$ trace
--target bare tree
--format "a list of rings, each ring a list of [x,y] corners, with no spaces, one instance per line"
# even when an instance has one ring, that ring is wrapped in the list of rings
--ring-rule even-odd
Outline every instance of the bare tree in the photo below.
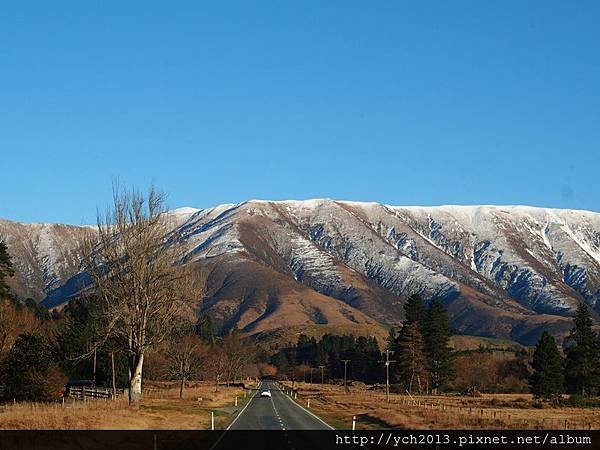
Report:
[[[34,330],[40,327],[39,321],[35,317],[33,313],[28,308],[18,308],[11,300],[0,298],[0,361],[4,358],[14,343],[19,334]]]
[[[112,335],[126,342],[129,365],[129,403],[139,403],[142,393],[142,374],[145,355],[148,349],[160,342],[169,334],[181,316],[188,312],[193,302],[199,299],[203,283],[201,278],[191,265],[181,265],[184,250],[176,236],[169,236],[169,221],[166,212],[164,195],[151,187],[146,196],[134,190],[121,189],[117,185],[113,189],[113,202],[104,215],[97,214],[97,237],[88,240],[84,254],[85,269],[92,279],[91,288],[101,300],[102,323],[106,324],[105,339]]]
[[[239,330],[232,330],[224,336],[220,338],[210,347],[208,367],[208,372],[215,382],[215,392],[217,392],[219,383],[224,381],[228,387],[231,382],[241,377],[253,362],[256,354],[256,347],[242,340]]]
[[[243,342],[239,331],[234,329],[224,336],[220,344],[225,360],[225,367],[226,383],[228,387],[231,381],[235,382],[236,378],[241,377],[243,370],[251,363],[255,356],[256,350],[254,347]]]
[[[226,376],[228,365],[228,360],[225,353],[221,347],[216,343],[211,349],[209,357],[208,366],[206,371],[209,376],[215,381],[215,392],[219,391],[218,390],[219,382]]]
[[[192,334],[180,336],[176,344],[171,349],[168,356],[170,369],[169,371],[171,376],[178,379],[180,383],[179,399],[183,398],[185,383],[188,380],[195,374],[206,354],[206,345],[199,336]]]

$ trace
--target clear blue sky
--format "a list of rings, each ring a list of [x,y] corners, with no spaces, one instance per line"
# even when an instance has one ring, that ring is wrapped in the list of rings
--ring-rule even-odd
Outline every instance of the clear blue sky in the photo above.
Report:
[[[4,1],[0,3],[0,217],[23,221],[93,222],[96,207],[108,203],[113,177],[142,188],[152,182],[169,193],[171,206],[205,206],[254,198],[275,199],[326,197],[405,205],[460,204],[522,204],[600,210],[600,1],[353,2],[349,1],[170,2],[147,1]]]

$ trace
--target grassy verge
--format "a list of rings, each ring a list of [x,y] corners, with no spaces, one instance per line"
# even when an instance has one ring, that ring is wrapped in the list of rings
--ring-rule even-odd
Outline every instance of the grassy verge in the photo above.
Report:
[[[225,428],[231,419],[235,397],[238,396],[238,405],[244,405],[244,388],[219,386],[218,392],[214,392],[214,383],[195,383],[185,391],[185,398],[179,399],[177,386],[164,383],[149,386],[145,391],[141,405],[134,407],[128,406],[126,397],[113,400],[89,400],[85,402],[68,401],[64,405],[25,402],[21,403],[0,405],[0,429],[211,429],[211,411],[214,411],[216,428]]]
[[[385,393],[378,391],[368,390],[366,386],[357,387],[353,386],[346,392],[342,386],[296,383],[299,404],[306,407],[307,399],[311,400],[311,409],[324,420],[336,428],[350,429],[353,415],[357,417],[357,429],[401,428],[408,429],[541,429],[600,429],[600,410],[589,408],[559,407],[545,404],[543,408],[528,395],[503,394],[487,395],[476,398],[448,395],[411,397],[395,394],[391,394],[389,404],[385,400]],[[291,387],[291,383],[284,383],[287,387]]]

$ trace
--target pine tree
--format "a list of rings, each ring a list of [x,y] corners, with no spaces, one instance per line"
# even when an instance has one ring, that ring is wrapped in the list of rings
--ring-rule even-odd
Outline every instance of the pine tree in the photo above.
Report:
[[[14,275],[12,260],[6,245],[4,241],[0,241],[0,298],[8,296],[10,294],[10,290],[5,280],[6,278]]]
[[[554,337],[545,330],[536,346],[532,362],[533,372],[530,378],[530,389],[535,398],[553,399],[559,397],[564,391],[564,378],[563,359],[559,351]]]
[[[423,330],[427,360],[427,365],[429,370],[431,381],[431,388],[436,391],[443,390],[454,374],[454,368],[452,362],[452,351],[448,344],[451,335],[451,331],[446,310],[442,303],[438,300],[434,300],[431,304],[426,313]]]
[[[419,294],[412,294],[407,300],[404,306],[405,314],[405,319],[404,324],[418,323],[420,327],[423,324],[425,316],[425,311],[421,297]]]
[[[416,385],[420,393],[427,375],[426,366],[425,348],[420,328],[418,323],[408,323],[404,325],[399,334],[396,346],[397,350],[398,374],[408,391],[412,392]]]
[[[587,306],[581,303],[578,308],[574,321],[574,327],[571,331],[569,337],[571,344],[566,350],[566,361],[565,376],[568,392],[584,395],[593,395],[598,392],[600,385],[600,347],[598,341],[598,337],[592,329],[592,320]]]
[[[402,334],[408,330],[407,325],[415,325],[419,332],[420,336],[422,340],[423,323],[425,317],[423,303],[420,294],[412,294],[406,301],[404,305],[405,319],[397,330],[393,328],[389,331],[387,342],[387,349],[393,352],[396,356],[401,352],[400,343],[403,339],[406,346],[408,337]],[[402,362],[390,366],[390,378],[395,382],[404,382],[406,374],[402,369]]]

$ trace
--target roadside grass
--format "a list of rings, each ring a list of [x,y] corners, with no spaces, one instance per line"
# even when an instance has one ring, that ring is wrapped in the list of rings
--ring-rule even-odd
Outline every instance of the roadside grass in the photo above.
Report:
[[[491,394],[480,397],[466,397],[454,395],[422,396],[414,396],[390,394],[390,403],[385,403],[385,392],[368,390],[366,386],[351,386],[347,393],[342,386],[296,383],[299,404],[306,407],[306,402],[310,397],[312,411],[335,428],[351,429],[353,415],[357,417],[357,429],[401,428],[406,429],[574,429],[600,429],[600,409],[595,408],[556,407],[549,404],[541,405],[528,394]],[[291,388],[291,383],[287,382],[283,385]]]
[[[64,406],[60,403],[42,403],[24,402],[0,404],[0,429],[211,429],[211,410],[215,413],[215,428],[225,428],[232,418],[231,414],[218,409],[234,406],[234,397],[238,396],[238,406],[243,407],[245,390],[241,387],[219,386],[218,392],[214,392],[214,383],[206,382],[194,382],[185,391],[185,399],[179,399],[179,391],[176,383],[148,383],[145,387],[141,404],[136,407],[129,407],[126,397],[120,397],[115,400],[66,401]]]

